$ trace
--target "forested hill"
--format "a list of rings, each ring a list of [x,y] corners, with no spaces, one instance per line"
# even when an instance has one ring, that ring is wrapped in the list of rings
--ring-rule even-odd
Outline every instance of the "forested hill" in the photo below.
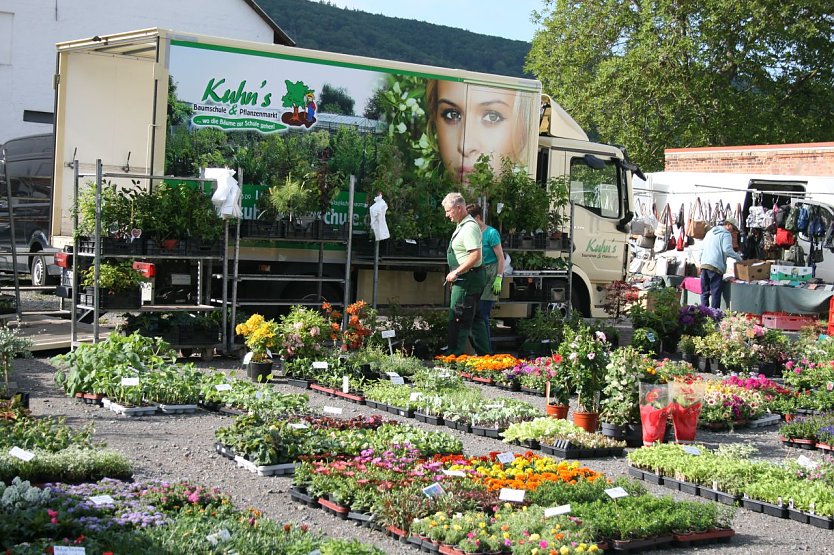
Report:
[[[286,33],[297,42],[297,47],[359,55],[505,75],[531,77],[523,71],[524,59],[531,45],[526,42],[484,35],[449,27],[412,20],[376,15],[308,0],[257,0],[259,4]]]

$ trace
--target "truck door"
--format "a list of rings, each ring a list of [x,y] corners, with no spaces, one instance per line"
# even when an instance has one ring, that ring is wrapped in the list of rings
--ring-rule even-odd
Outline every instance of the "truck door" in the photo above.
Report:
[[[575,203],[574,244],[573,263],[584,271],[592,283],[603,284],[622,279],[624,270],[624,256],[625,240],[624,233],[616,228],[623,215],[623,199],[625,195],[625,180],[621,169],[609,156],[572,152],[565,152],[564,169],[570,180],[570,198]],[[592,309],[595,303],[596,291],[591,291]]]

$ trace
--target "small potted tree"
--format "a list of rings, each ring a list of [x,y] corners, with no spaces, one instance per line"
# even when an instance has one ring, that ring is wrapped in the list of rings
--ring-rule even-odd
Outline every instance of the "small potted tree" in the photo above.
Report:
[[[10,377],[12,370],[12,361],[16,356],[31,357],[31,341],[20,336],[19,330],[14,330],[5,326],[0,326],[0,367],[2,367],[3,381],[0,385],[0,399],[16,399],[24,409],[29,407],[29,393],[20,391],[19,385],[10,381]]]

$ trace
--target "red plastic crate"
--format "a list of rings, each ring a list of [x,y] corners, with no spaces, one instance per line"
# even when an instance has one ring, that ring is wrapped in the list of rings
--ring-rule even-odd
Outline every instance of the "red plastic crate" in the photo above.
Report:
[[[785,313],[773,312],[767,312],[762,314],[762,322],[764,327],[772,329],[777,329],[787,331],[797,331],[806,326],[815,324],[817,320],[814,316],[809,316],[793,315]]]
[[[827,332],[829,336],[834,335],[834,297],[830,297],[829,310],[828,327]]]

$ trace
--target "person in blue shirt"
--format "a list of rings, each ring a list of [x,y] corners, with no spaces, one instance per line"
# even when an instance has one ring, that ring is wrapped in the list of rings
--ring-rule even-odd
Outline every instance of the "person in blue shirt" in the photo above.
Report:
[[[731,231],[738,229],[738,222],[733,217],[727,217],[723,225],[716,225],[707,232],[702,244],[700,259],[701,304],[716,309],[720,308],[723,279],[727,267],[726,262],[727,257],[739,261],[743,258],[733,250]]]
[[[490,353],[493,354],[490,331],[490,312],[501,291],[504,268],[504,256],[499,232],[493,227],[486,225],[483,219],[482,210],[479,205],[470,204],[466,206],[469,215],[473,217],[478,224],[482,232],[482,263],[486,276],[486,283],[480,298],[480,313],[485,325],[490,347]]]

